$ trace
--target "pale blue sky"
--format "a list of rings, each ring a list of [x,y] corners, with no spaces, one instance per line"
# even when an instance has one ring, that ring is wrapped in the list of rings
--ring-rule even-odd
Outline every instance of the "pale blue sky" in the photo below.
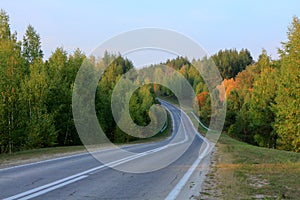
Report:
[[[102,42],[120,33],[134,29],[146,27],[154,27],[170,29],[181,33],[193,39],[201,45],[211,54],[216,53],[219,49],[232,48],[249,48],[255,60],[260,53],[262,48],[266,49],[268,53],[274,57],[278,56],[276,48],[280,46],[280,42],[286,40],[286,31],[294,16],[300,17],[300,1],[296,0],[279,1],[273,0],[257,0],[245,1],[237,0],[175,1],[116,1],[112,0],[106,1],[53,0],[49,1],[28,0],[24,1],[20,0],[0,0],[0,7],[9,13],[11,28],[18,32],[18,38],[21,40],[28,24],[33,25],[40,35],[42,39],[42,46],[46,59],[56,47],[63,46],[67,51],[72,52],[77,46],[88,54]]]

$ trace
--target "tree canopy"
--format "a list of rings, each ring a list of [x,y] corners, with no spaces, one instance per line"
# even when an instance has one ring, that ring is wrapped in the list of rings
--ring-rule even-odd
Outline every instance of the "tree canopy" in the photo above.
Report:
[[[170,89],[158,84],[150,84],[151,76],[156,76],[167,83],[172,82],[178,90],[184,92],[183,82],[177,77],[168,78],[169,70],[164,73],[153,65],[142,71],[135,69],[132,62],[126,58],[106,52],[102,58],[87,57],[79,48],[69,55],[62,47],[56,48],[49,58],[44,61],[40,36],[33,26],[29,24],[21,42],[17,40],[16,32],[12,33],[9,22],[9,17],[5,11],[1,10],[0,15],[0,153],[5,153],[34,148],[82,144],[75,128],[72,110],[72,95],[76,75],[83,62],[89,62],[92,73],[99,70],[103,73],[98,83],[95,99],[95,106],[98,120],[106,135],[112,142],[121,143],[139,139],[123,132],[112,117],[111,98],[114,88],[123,75],[129,73],[129,77],[122,87],[125,91],[129,84],[145,85],[135,90],[130,99],[130,114],[133,121],[140,126],[145,126],[149,124],[150,120],[159,121],[149,110],[153,104],[158,103],[156,96],[175,96]],[[211,66],[215,63],[224,79],[222,84],[226,87],[226,99],[219,97],[219,103],[227,100],[227,115],[224,130],[234,137],[246,142],[260,146],[300,152],[300,21],[295,16],[287,32],[287,41],[282,43],[282,47],[279,51],[280,58],[273,61],[264,49],[255,63],[248,49],[243,49],[239,51],[235,49],[221,50],[213,56],[191,61],[183,57],[168,60],[160,65],[165,65],[176,71],[189,82],[196,94],[194,101],[195,112],[203,123],[208,126],[215,113],[211,113],[211,98],[221,96],[217,84],[213,78],[207,83],[196,68],[201,68],[207,75],[211,75]],[[210,92],[208,83],[216,85]],[[120,113],[126,108],[120,104]]]

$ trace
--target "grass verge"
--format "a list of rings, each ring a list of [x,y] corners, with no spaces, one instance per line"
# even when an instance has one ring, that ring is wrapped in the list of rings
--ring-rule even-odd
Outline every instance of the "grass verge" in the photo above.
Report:
[[[81,153],[87,152],[87,151],[84,146],[68,146],[64,147],[53,147],[27,150],[16,152],[12,154],[0,154],[0,168],[3,168],[18,165],[30,163],[48,159],[56,158]],[[124,144],[115,144],[120,146],[125,145],[136,144],[141,143],[152,142],[162,140],[171,135],[172,131],[172,121],[170,116],[168,112],[168,125],[167,127],[164,131],[157,134],[149,138],[142,139],[128,143]]]
[[[68,146],[66,147],[54,147],[35,149],[16,152],[12,154],[0,154],[0,168],[3,168],[16,165],[25,164],[42,160],[51,159],[49,158],[54,158],[80,153],[86,152],[84,146]]]
[[[235,140],[224,134],[222,134],[217,145],[217,149],[214,153],[214,161],[212,162],[212,166],[208,174],[200,196],[198,199],[299,199],[300,195],[300,154],[296,153],[271,149],[257,147]]]

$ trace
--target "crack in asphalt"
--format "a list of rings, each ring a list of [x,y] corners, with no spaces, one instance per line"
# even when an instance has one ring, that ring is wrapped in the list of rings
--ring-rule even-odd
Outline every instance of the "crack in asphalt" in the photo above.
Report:
[[[44,179],[45,178],[39,178],[33,181],[29,184],[25,185],[25,187],[28,186],[33,185],[38,182]]]
[[[178,178],[178,174],[176,174],[176,175],[172,181],[171,180],[170,184],[174,184],[172,183]]]

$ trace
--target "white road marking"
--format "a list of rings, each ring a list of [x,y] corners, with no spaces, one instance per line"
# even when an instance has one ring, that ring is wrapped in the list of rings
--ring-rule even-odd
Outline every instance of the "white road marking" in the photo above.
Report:
[[[195,114],[193,111],[191,112],[194,117],[203,128],[209,131],[212,130],[210,129],[203,124]]]
[[[176,199],[176,198],[179,194],[182,189],[186,184],[188,180],[195,170],[196,168],[204,157],[205,157],[208,152],[209,146],[206,144],[205,150],[203,152],[194,162],[192,165],[181,179],[168,195],[165,199],[166,200],[172,200]]]
[[[84,178],[88,177],[88,174],[92,174],[93,172],[106,167],[114,167],[116,166],[130,161],[147,155],[161,151],[169,147],[181,144],[187,141],[188,141],[187,131],[184,131],[185,135],[185,139],[182,141],[176,143],[170,144],[157,148],[141,153],[137,154],[118,160],[90,169],[62,179],[56,181],[36,188],[20,193],[10,197],[3,199],[5,200],[24,199],[28,199],[33,198],[51,191],[80,180]],[[173,124],[172,123],[174,129],[174,119],[171,113]]]
[[[88,154],[90,153],[81,153],[79,154],[78,154],[67,156],[57,158],[49,159],[41,161],[34,162],[26,164],[19,165],[11,167],[0,169],[0,173],[2,171],[10,170],[12,169],[24,167],[31,166],[35,165],[49,162],[54,161],[70,158],[76,157]]]
[[[54,186],[38,192],[32,194],[21,198],[18,200],[27,200],[41,195],[54,190],[64,186],[75,182],[85,178],[89,176],[86,175],[84,176],[80,176],[74,179],[70,180],[66,182],[60,183],[62,184],[56,185]]]
[[[156,149],[145,152],[135,155],[131,156],[115,161],[112,162],[105,165],[102,165],[85,171],[56,181],[39,187],[26,191],[10,197],[3,199],[5,200],[9,200],[18,199],[21,197],[27,196],[27,195],[35,193],[35,192],[47,190],[47,188],[60,184],[60,188],[61,187],[67,184],[62,185],[61,183],[68,182],[68,184],[73,183],[69,180],[76,179],[82,176],[93,172],[94,171],[107,167],[113,167],[127,162],[144,156],[164,149],[164,148],[161,147]]]
[[[187,118],[190,123],[197,134],[196,135],[203,140],[203,141],[206,145],[204,150],[194,162],[192,165],[185,174],[180,180],[177,184],[171,191],[165,199],[166,200],[172,200],[176,199],[182,189],[186,184],[190,177],[192,175],[196,168],[204,157],[209,153],[209,149],[211,148],[210,143],[203,137],[199,134],[198,134],[193,125],[192,122],[185,112],[178,108],[179,109],[182,111]],[[186,128],[183,125],[184,129]]]
[[[66,156],[61,157],[57,158],[55,158],[39,161],[34,162],[26,164],[19,165],[5,168],[0,169],[0,173],[2,171],[12,170],[11,169],[19,168],[41,164],[56,161],[66,159],[77,157],[90,154],[90,152],[85,152],[87,153],[82,153]],[[115,148],[105,148],[103,149],[94,151],[93,153],[99,153],[107,151],[115,150]],[[130,145],[122,146],[122,148],[126,148],[136,146],[141,144],[134,144]]]

